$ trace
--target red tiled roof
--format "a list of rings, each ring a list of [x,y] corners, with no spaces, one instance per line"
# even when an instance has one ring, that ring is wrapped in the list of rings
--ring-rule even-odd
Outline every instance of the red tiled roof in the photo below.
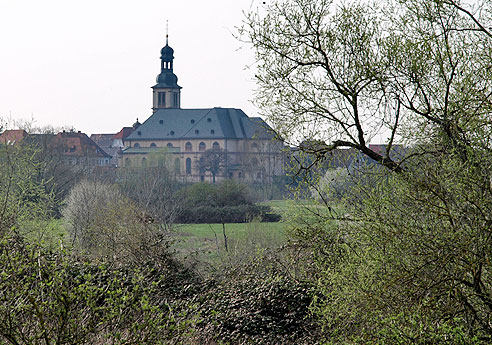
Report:
[[[7,130],[3,132],[0,136],[0,142],[5,143],[13,143],[22,141],[29,134],[24,130],[19,130],[21,129],[17,130]]]
[[[62,153],[67,156],[85,156],[110,157],[107,153],[103,150],[92,140],[84,133],[78,132],[61,132],[57,134],[55,139],[52,145],[54,149],[58,149]]]
[[[113,139],[124,139],[130,135],[134,130],[132,127],[124,127],[115,135],[114,135]]]

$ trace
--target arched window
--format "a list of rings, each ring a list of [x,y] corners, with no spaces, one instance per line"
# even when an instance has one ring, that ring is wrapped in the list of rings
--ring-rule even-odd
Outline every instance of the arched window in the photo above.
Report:
[[[200,142],[199,147],[199,151],[201,151],[201,152],[206,150],[206,144],[204,142]]]
[[[152,143],[151,142],[150,147],[156,147],[158,146],[154,143]]]
[[[147,160],[144,156],[142,159],[142,167],[146,167],[147,165]]]
[[[185,151],[192,151],[192,144],[189,142],[188,141],[185,145]]]
[[[172,148],[173,146],[173,144],[172,143],[168,143],[167,146],[168,148]]]
[[[186,160],[186,174],[191,174],[191,160],[192,159],[188,158]]]
[[[140,146],[140,144],[139,143],[135,143],[134,146],[134,148],[139,148]]]
[[[220,148],[220,146],[218,142],[214,142],[212,146],[212,148],[214,151],[218,151]]]
[[[174,163],[175,172],[176,174],[180,174],[180,160],[179,158],[175,158]]]

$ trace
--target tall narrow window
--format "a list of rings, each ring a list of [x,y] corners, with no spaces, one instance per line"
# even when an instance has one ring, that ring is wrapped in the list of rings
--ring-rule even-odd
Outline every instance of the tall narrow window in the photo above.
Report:
[[[186,174],[191,174],[191,160],[192,159],[188,158],[186,160]]]
[[[204,142],[200,142],[199,145],[199,151],[201,152],[206,150],[206,144]]]
[[[173,106],[174,108],[178,108],[179,106],[179,94],[177,93],[173,93]]]
[[[192,151],[192,144],[189,142],[188,141],[185,145],[185,151]]]
[[[159,92],[158,95],[158,105],[161,106],[165,106],[166,104],[165,97],[166,93],[164,92]]]
[[[175,158],[174,166],[175,170],[176,175],[177,174],[180,174],[181,170],[180,165],[180,160],[179,158]]]

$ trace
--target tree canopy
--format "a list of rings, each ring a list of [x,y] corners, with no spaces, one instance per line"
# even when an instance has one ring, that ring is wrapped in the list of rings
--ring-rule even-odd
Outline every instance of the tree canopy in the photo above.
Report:
[[[321,154],[338,147],[352,147],[393,170],[401,170],[400,162],[390,155],[391,145],[396,141],[409,143],[427,142],[438,137],[452,147],[462,150],[467,145],[489,146],[491,138],[492,52],[492,26],[491,5],[489,1],[429,0],[394,0],[340,3],[329,0],[273,0],[249,13],[240,31],[244,40],[251,42],[255,49],[257,62],[257,88],[256,99],[259,107],[283,137],[294,143],[315,139],[324,141],[327,145],[310,149]],[[379,152],[370,149],[368,143],[379,138],[387,138],[387,152]]]

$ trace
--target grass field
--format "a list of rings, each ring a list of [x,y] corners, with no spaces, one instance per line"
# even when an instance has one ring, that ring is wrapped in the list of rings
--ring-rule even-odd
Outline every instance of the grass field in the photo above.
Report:
[[[285,243],[287,237],[285,231],[286,224],[282,222],[270,223],[250,222],[252,223],[231,223],[225,224],[225,237],[222,224],[189,224],[176,226],[176,241],[173,246],[179,255],[192,257],[203,266],[214,266],[232,258],[238,259],[253,255],[258,251],[268,248],[273,248],[278,247]]]
[[[263,223],[254,221],[249,223],[225,223],[225,237],[222,224],[178,224],[174,226],[175,231],[173,248],[181,255],[194,255],[198,261],[203,261],[214,264],[226,254],[237,255],[242,252],[277,247],[286,243],[288,222]],[[68,249],[71,244],[66,230],[61,219],[42,223],[36,222],[24,224],[24,235],[29,239],[36,242],[42,242],[46,247],[62,246]],[[299,206],[298,202],[291,200],[276,200],[263,203],[272,207],[274,212],[280,214],[285,218],[290,214],[294,213]]]

